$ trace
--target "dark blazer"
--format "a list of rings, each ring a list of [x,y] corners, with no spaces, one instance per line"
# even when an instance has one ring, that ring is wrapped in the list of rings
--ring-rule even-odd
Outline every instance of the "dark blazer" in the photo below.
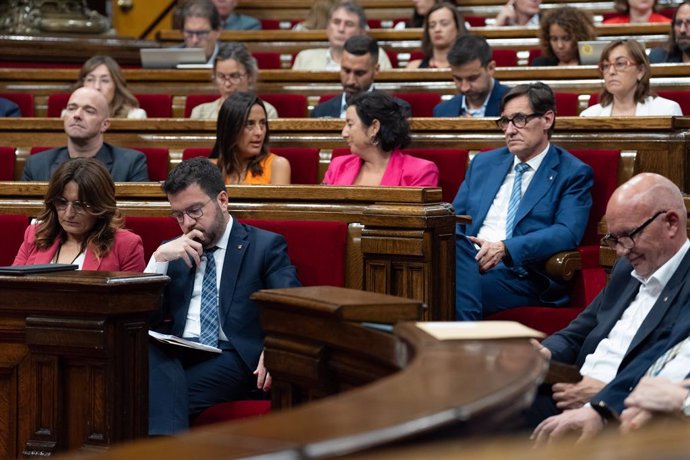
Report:
[[[576,248],[580,242],[587,224],[591,205],[590,191],[593,181],[591,167],[552,143],[549,149],[520,202],[515,219],[513,236],[504,242],[509,258],[505,265],[525,268],[529,274],[541,278],[546,287],[541,297],[544,302],[560,305],[567,301],[563,286],[548,278],[545,272],[544,263],[550,256],[558,252]],[[513,164],[514,155],[504,148],[480,153],[473,159],[453,203],[456,214],[472,216],[471,224],[458,226],[458,235],[476,236],[500,187]]]
[[[458,94],[451,99],[440,103],[433,109],[433,117],[457,117],[462,115],[463,100],[464,96],[462,94]],[[503,96],[508,92],[510,88],[502,84],[496,80],[494,80],[494,86],[489,97],[485,113],[485,117],[496,117],[500,116],[500,103]]]
[[[18,105],[11,101],[7,99],[0,97],[0,117],[21,117],[21,113]]]
[[[219,297],[220,315],[224,333],[249,369],[254,370],[263,349],[263,333],[260,322],[260,309],[250,298],[251,294],[261,289],[296,287],[300,285],[295,268],[288,257],[285,239],[280,235],[242,224],[235,219],[229,238],[221,278]],[[195,268],[189,268],[181,259],[169,263],[167,274],[171,280],[164,293],[162,309],[152,318],[151,328],[161,332],[182,337],[194,283]],[[163,323],[165,318],[172,318],[171,323]]]
[[[649,60],[651,64],[660,63],[681,63],[683,58],[682,53],[669,53],[665,46],[653,48],[649,54]]]
[[[142,152],[116,147],[104,143],[95,158],[103,163],[115,182],[145,182],[149,180],[146,157]],[[66,146],[41,152],[27,158],[21,181],[48,181],[56,169],[70,157]]]
[[[342,93],[329,99],[322,103],[317,105],[313,110],[310,117],[317,118],[339,118],[341,113]],[[411,108],[408,102],[398,98],[394,98],[398,104],[409,117],[411,114]]]
[[[634,337],[615,378],[604,387],[591,401],[593,406],[601,406],[602,402],[609,408],[619,413],[624,409],[623,402],[654,362],[667,350],[690,335],[690,282],[686,282],[690,274],[690,252],[688,252],[660,295],[658,300]],[[626,259],[617,263],[610,282],[599,297],[580,316],[585,315],[583,319],[577,318],[578,323],[573,327],[569,326],[563,336],[551,342],[562,346],[566,341],[573,342],[573,332],[580,336],[590,327],[591,332],[587,334],[582,352],[578,353],[577,360],[584,361],[584,356],[579,356],[586,350],[593,351],[596,346],[593,342],[607,336],[613,326],[636,293],[639,283],[629,275],[632,268]],[[574,343],[581,341],[576,339]]]

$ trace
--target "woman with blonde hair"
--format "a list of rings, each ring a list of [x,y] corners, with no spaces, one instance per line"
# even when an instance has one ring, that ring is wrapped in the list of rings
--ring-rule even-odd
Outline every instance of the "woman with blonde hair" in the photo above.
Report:
[[[92,57],[84,63],[80,71],[78,79],[73,88],[75,90],[81,87],[87,87],[96,89],[104,95],[109,104],[110,116],[114,118],[144,119],[148,116],[145,111],[139,107],[139,103],[132,93],[128,90],[126,81],[117,62],[109,56],[98,55]]]

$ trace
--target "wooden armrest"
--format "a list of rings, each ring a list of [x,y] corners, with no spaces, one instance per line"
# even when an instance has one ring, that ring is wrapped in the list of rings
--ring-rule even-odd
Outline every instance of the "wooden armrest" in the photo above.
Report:
[[[576,251],[564,251],[555,254],[549,258],[546,264],[546,271],[549,276],[558,280],[565,281],[569,281],[574,277],[575,272],[582,269],[582,263],[580,253]]]
[[[468,215],[456,215],[456,224],[466,225],[471,224],[472,220],[472,217]]]

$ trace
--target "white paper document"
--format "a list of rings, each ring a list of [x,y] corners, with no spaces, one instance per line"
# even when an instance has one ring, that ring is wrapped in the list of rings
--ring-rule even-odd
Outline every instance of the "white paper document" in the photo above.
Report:
[[[160,342],[189,348],[194,349],[216,353],[220,353],[223,351],[221,349],[207,345],[202,344],[184,339],[173,335],[162,334],[154,331],[149,330],[149,335]]]
[[[545,336],[542,332],[528,327],[520,323],[512,321],[462,321],[460,322],[416,322],[417,328],[418,327],[439,340],[470,340],[493,339],[516,338],[541,338]]]

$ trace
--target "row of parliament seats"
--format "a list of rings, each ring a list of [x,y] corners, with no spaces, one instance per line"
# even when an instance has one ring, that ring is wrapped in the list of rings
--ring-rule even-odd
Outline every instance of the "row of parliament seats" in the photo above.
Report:
[[[260,97],[276,107],[280,118],[300,118],[308,116],[309,110],[307,96],[299,94],[260,94]],[[431,117],[435,106],[439,104],[444,98],[441,93],[431,92],[395,92],[391,94],[408,102],[412,109],[412,117]],[[146,111],[148,118],[173,118],[173,96],[169,94],[135,94],[141,107]],[[577,93],[563,92],[556,92],[556,105],[559,116],[577,116],[580,111],[580,97]],[[19,105],[23,117],[33,117],[36,112],[34,96],[30,93],[0,93],[0,97],[11,100]],[[48,96],[47,103],[47,117],[59,117],[66,106],[69,99],[70,93],[53,93]],[[184,118],[190,117],[194,107],[218,99],[218,94],[189,94],[184,99]],[[683,109],[684,113],[690,114],[690,91],[659,91],[658,95],[677,101]],[[338,94],[323,94],[318,100],[320,104]],[[592,94],[589,99],[589,105],[595,104],[598,99],[598,94]]]

